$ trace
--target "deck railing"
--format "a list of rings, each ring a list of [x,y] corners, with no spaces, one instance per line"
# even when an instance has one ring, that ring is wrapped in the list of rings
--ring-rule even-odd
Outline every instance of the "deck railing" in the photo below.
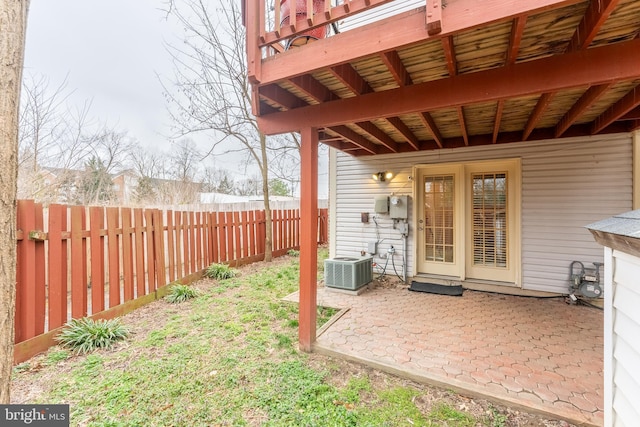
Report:
[[[266,230],[264,210],[225,212],[194,212],[136,208],[67,206],[54,204],[46,208],[30,200],[19,200],[17,214],[17,274],[15,336],[15,361],[20,362],[54,344],[53,338],[59,328],[71,319],[84,317],[107,318],[120,315],[163,296],[170,282],[186,283],[198,279],[210,263],[245,264],[264,259]],[[273,253],[276,257],[299,247],[300,215],[298,209],[272,211]],[[318,209],[318,243],[327,242],[327,209]]]

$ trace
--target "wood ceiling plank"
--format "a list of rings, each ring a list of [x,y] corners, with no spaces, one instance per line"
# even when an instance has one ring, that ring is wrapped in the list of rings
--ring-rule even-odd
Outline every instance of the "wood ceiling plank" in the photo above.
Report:
[[[640,39],[633,40],[511,65],[494,69],[452,77],[336,101],[258,117],[261,129],[268,134],[291,132],[306,126],[322,127],[357,121],[363,121],[465,105],[564,90],[578,87],[630,80],[640,78]]]
[[[464,140],[465,146],[469,146],[469,138],[468,133],[466,128],[466,124],[464,114],[464,110],[462,106],[458,106],[457,109],[458,119],[463,140]]]
[[[603,84],[590,87],[561,119],[556,126],[555,134],[555,138],[560,137],[579,117],[611,87],[611,84]]]
[[[594,120],[591,130],[591,134],[596,134],[632,110],[640,105],[640,84],[626,94],[624,97],[610,107]]]

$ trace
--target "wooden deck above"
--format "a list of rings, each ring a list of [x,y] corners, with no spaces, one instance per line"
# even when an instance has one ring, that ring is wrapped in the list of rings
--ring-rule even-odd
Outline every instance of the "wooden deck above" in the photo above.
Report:
[[[293,48],[285,49],[287,41],[315,27],[325,26],[390,1],[354,0],[324,10],[294,25],[276,26],[267,32],[265,22],[273,22],[274,17],[264,16],[265,0],[245,0],[249,77],[253,87],[254,112],[263,133],[275,134],[317,127],[321,142],[353,155],[367,155],[631,131],[640,128],[640,0],[555,1],[551,0],[427,0],[424,6]],[[274,7],[274,12],[279,16],[280,7]]]

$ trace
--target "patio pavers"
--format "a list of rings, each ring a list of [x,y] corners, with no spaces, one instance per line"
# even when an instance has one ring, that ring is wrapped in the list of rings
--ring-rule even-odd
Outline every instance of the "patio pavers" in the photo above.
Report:
[[[318,336],[313,350],[362,362],[384,370],[472,395],[479,396],[582,425],[602,426],[603,419],[603,312],[592,307],[567,305],[562,298],[538,298],[504,295],[465,290],[462,297],[446,296],[408,291],[405,286],[371,288],[358,296],[321,287],[318,291],[318,305],[347,309],[340,317]],[[297,293],[290,298],[297,301]]]

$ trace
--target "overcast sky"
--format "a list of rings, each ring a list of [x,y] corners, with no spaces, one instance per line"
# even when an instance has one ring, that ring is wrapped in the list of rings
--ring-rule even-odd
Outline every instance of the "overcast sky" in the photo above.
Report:
[[[69,101],[79,107],[87,100],[92,100],[91,116],[128,132],[146,147],[169,150],[170,146],[167,136],[171,134],[170,121],[158,76],[169,82],[173,72],[173,66],[163,44],[181,39],[181,28],[166,18],[162,9],[164,0],[31,0],[27,33],[25,60],[25,74],[44,75],[50,80],[50,88],[55,88],[68,76],[67,89],[75,91]],[[222,164],[238,178],[242,176],[241,159],[227,158],[215,160],[216,165]],[[321,180],[326,179],[326,170],[321,166]],[[199,148],[206,149],[206,143],[200,139]],[[325,187],[323,183],[319,192],[326,195]]]

